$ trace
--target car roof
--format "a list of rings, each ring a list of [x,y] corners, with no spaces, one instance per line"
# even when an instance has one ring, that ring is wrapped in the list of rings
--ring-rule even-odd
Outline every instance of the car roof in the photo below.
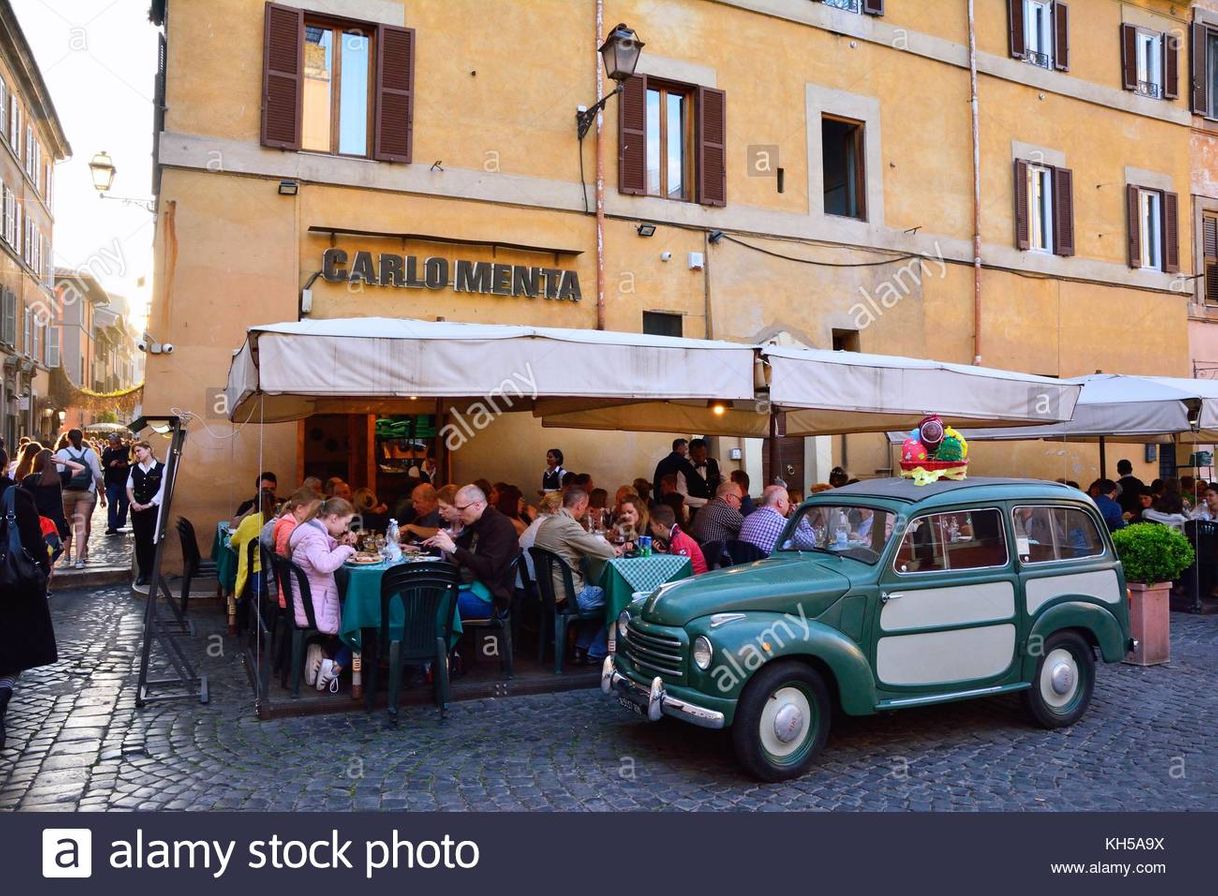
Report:
[[[941,480],[921,486],[915,484],[912,479],[896,477],[862,481],[829,491],[823,491],[808,498],[819,503],[845,498],[875,498],[910,503],[930,504],[1017,499],[1062,499],[1089,500],[1081,491],[1061,483],[1032,479],[978,477],[961,480]]]

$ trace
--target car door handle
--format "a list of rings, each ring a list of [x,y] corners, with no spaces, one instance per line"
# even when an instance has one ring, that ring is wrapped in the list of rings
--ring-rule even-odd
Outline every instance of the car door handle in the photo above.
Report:
[[[902,598],[904,595],[901,593],[896,593],[882,592],[881,597],[883,603]]]

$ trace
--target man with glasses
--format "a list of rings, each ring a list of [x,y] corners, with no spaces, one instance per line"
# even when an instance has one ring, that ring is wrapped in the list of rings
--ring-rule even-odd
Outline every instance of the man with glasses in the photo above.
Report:
[[[742,493],[738,484],[732,481],[722,482],[716,491],[716,496],[702,508],[694,519],[691,535],[702,545],[713,541],[727,541],[739,538],[744,519],[740,509],[742,501]]]
[[[516,531],[508,518],[489,505],[485,494],[478,486],[466,485],[455,494],[453,507],[464,527],[455,542],[446,530],[442,529],[423,543],[449,553],[460,569],[462,582],[458,602],[459,613],[462,619],[485,619],[491,616],[492,603],[497,611],[504,612],[510,605],[514,583],[513,562],[519,551]]]
[[[786,525],[791,506],[787,489],[777,485],[771,485],[764,489],[761,506],[745,518],[739,534],[740,540],[754,545],[768,556],[773,551],[778,539]]]

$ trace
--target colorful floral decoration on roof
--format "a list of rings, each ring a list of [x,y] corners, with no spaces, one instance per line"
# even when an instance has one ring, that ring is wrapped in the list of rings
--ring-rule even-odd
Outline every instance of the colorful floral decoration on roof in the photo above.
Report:
[[[915,485],[925,485],[943,478],[958,480],[966,478],[968,458],[968,442],[951,426],[945,427],[938,415],[929,415],[922,420],[918,427],[911,431],[902,446],[900,466],[902,477],[913,479]]]

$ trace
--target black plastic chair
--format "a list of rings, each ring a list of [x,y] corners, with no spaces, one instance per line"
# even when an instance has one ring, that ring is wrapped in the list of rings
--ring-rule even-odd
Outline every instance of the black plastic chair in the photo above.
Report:
[[[754,544],[735,539],[724,542],[724,552],[730,557],[731,565],[747,563],[767,558],[767,554]]]
[[[725,541],[710,541],[700,546],[706,562],[708,571],[715,569],[721,566],[731,565],[731,559],[725,555],[724,547]]]
[[[554,674],[562,674],[567,630],[570,624],[582,621],[604,621],[605,611],[603,607],[588,611],[581,611],[578,605],[570,566],[559,556],[543,548],[533,547],[529,550],[533,559],[537,578],[537,585],[542,598],[543,620],[548,620],[552,626],[555,655]],[[553,574],[556,569],[560,572],[564,591],[564,600],[560,602],[555,592]],[[539,639],[538,663],[543,662],[546,643],[544,633]]]
[[[514,676],[513,653],[513,619],[511,606],[502,610],[495,608],[493,601],[490,605],[491,615],[484,619],[462,619],[463,629],[479,628],[490,629],[500,633],[500,666],[505,678],[511,680]],[[513,573],[519,571],[523,582],[527,577],[527,569],[523,562],[523,554],[518,554],[512,563]]]
[[[272,554],[271,561],[281,593],[285,597],[286,609],[279,617],[285,621],[284,638],[289,631],[291,635],[291,656],[289,666],[282,671],[281,685],[288,686],[289,675],[291,696],[297,699],[300,695],[300,685],[305,649],[305,643],[308,638],[322,634],[318,628],[308,579],[303,569],[286,558]],[[302,608],[308,624],[300,627],[296,619],[295,608],[298,604]]]
[[[442,721],[446,716],[449,694],[448,653],[453,631],[453,618],[460,580],[458,567],[445,563],[423,563],[398,566],[386,571],[381,581],[381,617],[378,641],[380,656],[388,650],[389,663],[388,714],[391,724],[397,724],[403,663],[432,662],[436,701]],[[396,601],[402,605],[403,621],[401,637],[390,640],[391,604]],[[379,669],[379,661],[370,668],[369,692],[375,694]]]
[[[203,559],[199,550],[193,525],[186,517],[179,517],[177,527],[183,558],[183,567],[180,600],[180,608],[183,615],[187,612],[191,583],[193,578],[216,577],[218,594],[220,587],[215,561]]]

